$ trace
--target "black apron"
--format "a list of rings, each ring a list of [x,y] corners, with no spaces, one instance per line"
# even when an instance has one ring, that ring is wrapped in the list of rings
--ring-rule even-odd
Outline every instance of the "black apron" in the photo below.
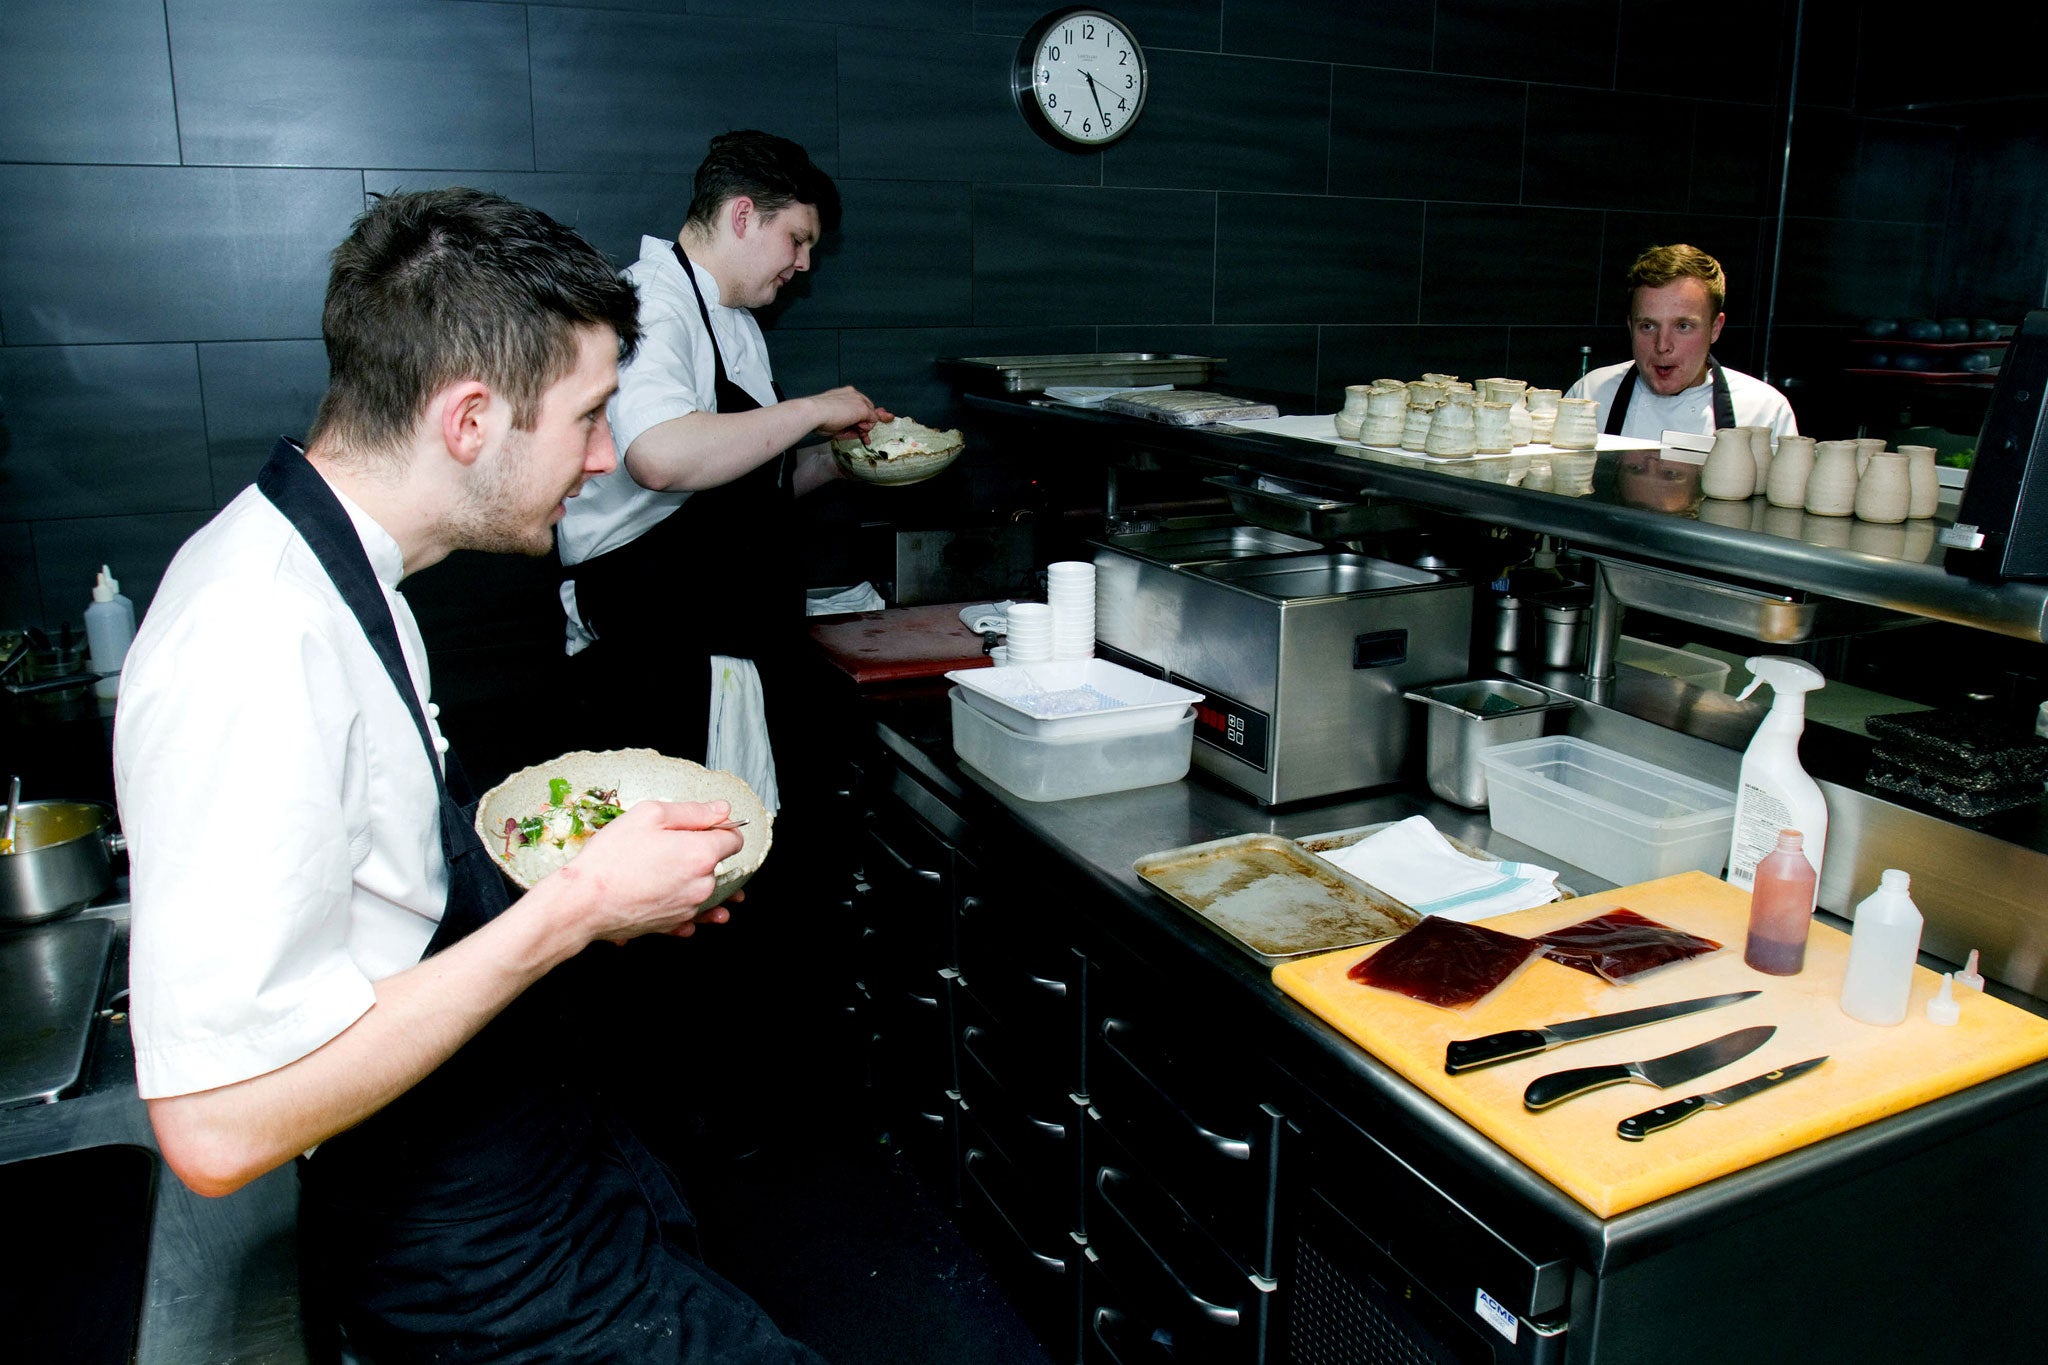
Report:
[[[803,633],[803,573],[792,535],[794,462],[787,451],[730,483],[691,494],[675,511],[633,541],[566,569],[575,586],[578,613],[598,642],[578,656],[586,667],[618,680],[607,693],[617,704],[597,723],[607,728],[604,747],[651,747],[699,762],[705,757],[711,689],[710,657],[724,655],[751,660],[760,675],[777,762],[789,761],[800,751],[800,740],[777,729],[798,708],[777,703],[777,694],[788,695],[790,673]],[[728,376],[700,286],[680,245],[670,244],[694,295],[714,356],[714,411],[727,414],[756,410],[763,405]]]
[[[1713,406],[1716,429],[1737,427],[1730,390],[1720,365],[1710,355],[1708,365],[1713,387]],[[1632,364],[1623,377],[1611,405],[1604,434],[1620,436],[1630,401],[1636,388],[1639,370]]]
[[[300,1160],[302,1289],[310,1346],[324,1358],[340,1343],[364,1361],[598,1360],[643,1362],[812,1361],[815,1355],[782,1337],[755,1305],[688,1255],[694,1224],[669,1175],[623,1127],[601,1115],[574,1083],[579,1055],[598,1042],[577,1035],[573,962],[536,984],[424,1080],[373,1116]],[[256,482],[310,546],[368,637],[412,715],[437,786],[440,841],[450,875],[447,904],[425,955],[441,951],[493,919],[511,903],[507,885],[461,804],[467,788],[452,758],[444,775],[383,594],[346,510],[296,445],[281,440]]]

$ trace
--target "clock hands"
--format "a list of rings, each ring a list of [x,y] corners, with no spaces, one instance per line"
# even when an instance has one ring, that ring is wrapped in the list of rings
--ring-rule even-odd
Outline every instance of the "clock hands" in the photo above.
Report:
[[[1082,74],[1087,84],[1105,130],[1109,129],[1110,121],[1100,102],[1099,93],[1090,73],[1083,69]]]

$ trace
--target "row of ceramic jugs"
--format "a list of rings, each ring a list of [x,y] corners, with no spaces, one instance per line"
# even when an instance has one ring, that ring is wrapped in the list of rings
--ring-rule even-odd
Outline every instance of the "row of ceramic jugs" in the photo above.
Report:
[[[1885,525],[1935,515],[1940,494],[1934,447],[1908,444],[1890,452],[1881,438],[1820,441],[1797,435],[1774,439],[1769,427],[1749,426],[1718,429],[1701,471],[1701,491],[1709,498],[1732,501],[1749,499],[1761,490],[1771,506],[1799,509],[1817,516],[1848,517]]]

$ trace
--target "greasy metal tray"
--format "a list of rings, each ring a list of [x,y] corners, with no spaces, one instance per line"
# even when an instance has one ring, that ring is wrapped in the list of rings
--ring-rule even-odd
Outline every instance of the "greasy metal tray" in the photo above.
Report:
[[[1203,384],[1211,381],[1227,362],[1213,357],[1175,353],[1129,351],[1121,352],[939,358],[939,370],[962,387],[987,392],[1032,393],[1057,385],[1118,386]]]
[[[1202,426],[1279,415],[1275,405],[1199,390],[1175,390],[1162,392],[1135,392],[1111,396],[1100,404],[1100,410],[1173,425]]]
[[[1421,919],[1413,910],[1310,852],[1294,840],[1271,834],[1247,834],[1148,855],[1132,864],[1137,876],[1218,928],[1256,956],[1282,958],[1354,946],[1387,938],[1411,928]]]

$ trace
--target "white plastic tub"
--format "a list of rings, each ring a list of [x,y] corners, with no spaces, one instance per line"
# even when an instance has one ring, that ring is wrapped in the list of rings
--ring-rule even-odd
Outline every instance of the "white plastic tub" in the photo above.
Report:
[[[1725,691],[1732,666],[1726,661],[1625,635],[1620,636],[1617,652],[1618,661],[1643,670],[1675,678],[1707,691]]]
[[[1729,849],[1736,799],[1734,793],[1571,736],[1554,736],[1515,742],[1486,751],[1481,758],[1487,772],[1490,819],[1493,829],[1622,886],[1695,869],[1718,876]]]
[[[954,750],[961,759],[1011,793],[1030,801],[1064,800],[1178,781],[1186,775],[1191,761],[1194,714],[1184,703],[1179,720],[1170,728],[1072,734],[1020,733],[967,703],[964,689],[955,687],[950,693]]]
[[[945,675],[960,687],[968,704],[1014,731],[1047,737],[1173,729],[1191,705],[1204,695],[1100,659],[1087,658],[982,669],[958,670]]]

